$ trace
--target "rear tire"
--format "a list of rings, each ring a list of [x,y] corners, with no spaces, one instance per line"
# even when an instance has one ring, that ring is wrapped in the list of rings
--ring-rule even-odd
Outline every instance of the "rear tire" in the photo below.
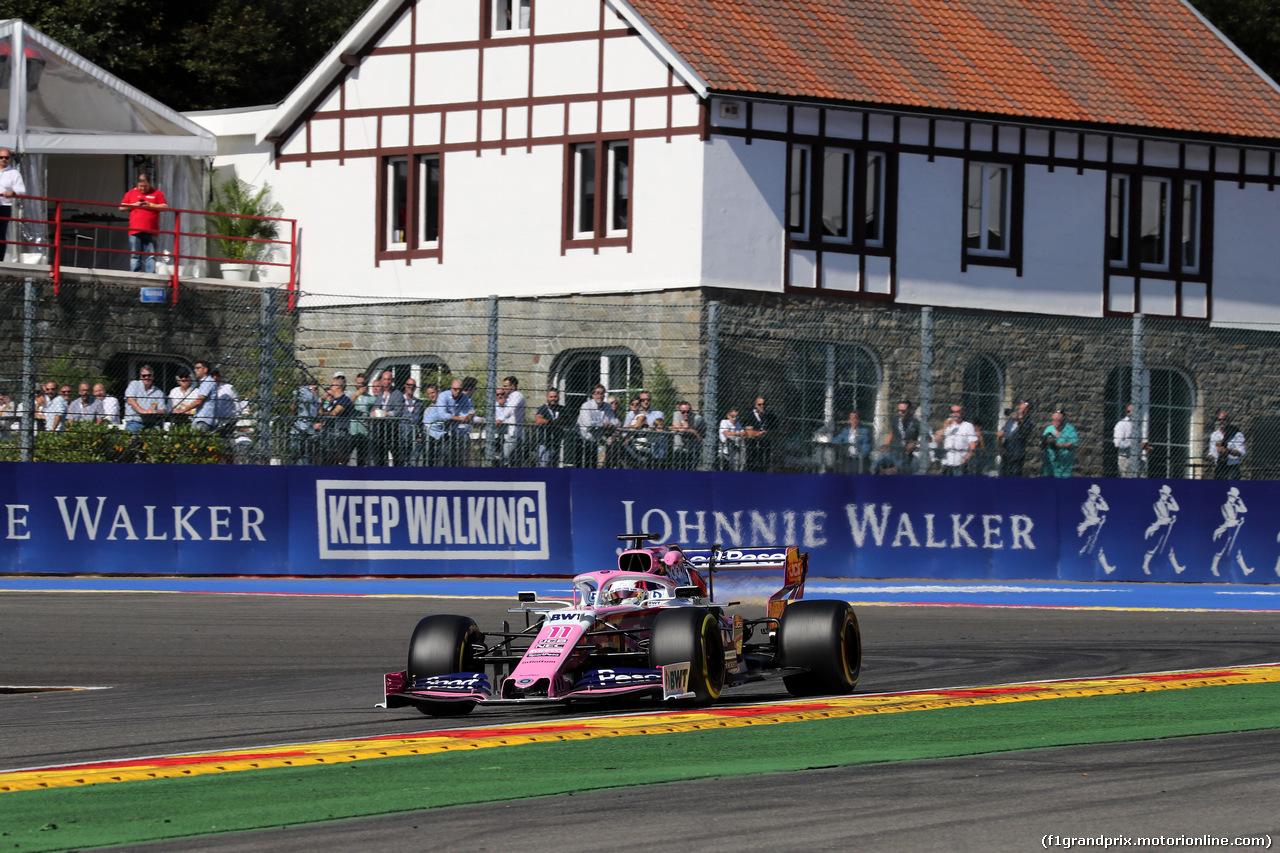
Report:
[[[410,685],[416,678],[465,672],[483,672],[483,666],[475,657],[471,644],[483,642],[483,635],[473,620],[467,617],[437,614],[425,617],[419,621],[411,637],[408,656],[407,671]],[[477,703],[472,700],[456,702],[435,702],[417,705],[422,713],[433,716],[457,716],[469,713]]]
[[[790,693],[797,696],[824,694],[843,694],[852,692],[858,681],[861,668],[861,652],[860,629],[853,609],[847,602],[832,600],[800,600],[788,604],[779,620],[777,641],[781,667],[803,667],[805,672],[784,676],[784,684]]]
[[[710,704],[720,696],[724,686],[726,674],[724,645],[719,623],[715,615],[705,609],[690,607],[675,607],[658,610],[652,625],[649,650],[651,667],[656,668],[671,664],[690,662],[688,690],[696,695],[688,702],[698,705]]]

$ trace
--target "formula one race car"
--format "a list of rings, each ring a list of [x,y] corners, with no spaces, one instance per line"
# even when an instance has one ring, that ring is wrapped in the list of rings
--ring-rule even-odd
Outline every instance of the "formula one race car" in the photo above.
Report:
[[[572,599],[539,601],[535,593],[520,593],[517,611],[525,615],[525,629],[481,632],[474,620],[458,615],[431,615],[420,620],[411,637],[406,670],[385,675],[385,708],[415,706],[426,715],[445,716],[469,713],[477,704],[550,703],[648,696],[685,704],[709,704],[727,687],[778,675],[793,695],[850,693],[856,685],[861,669],[861,644],[858,622],[850,604],[836,600],[802,600],[808,557],[795,547],[686,550],[675,544],[643,546],[650,534],[626,534],[617,538],[631,544],[619,555],[617,568],[581,574],[574,578]],[[765,618],[727,617],[708,584],[720,570],[782,569],[784,586],[769,599]]]

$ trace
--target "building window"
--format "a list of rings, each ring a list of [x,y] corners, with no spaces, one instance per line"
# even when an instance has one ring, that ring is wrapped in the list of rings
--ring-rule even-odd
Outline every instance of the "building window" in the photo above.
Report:
[[[385,219],[386,223],[385,246],[388,250],[402,249],[407,246],[408,238],[408,160],[406,156],[387,157],[384,164],[385,206]]]
[[[627,397],[631,391],[639,390],[643,384],[643,372],[639,358],[629,349],[619,348],[567,350],[559,356],[552,372],[552,386],[561,391],[561,403],[566,408],[565,416],[575,419],[582,404],[591,398],[591,389],[598,384],[605,385],[607,398],[612,396]],[[622,415],[626,410],[627,400],[622,400]]]
[[[417,257],[438,255],[440,247],[442,203],[442,162],[439,153],[389,156],[383,159],[381,180],[382,208],[382,224],[379,249],[381,254]]]
[[[1014,252],[1015,238],[1014,228],[1016,220],[1013,210],[1016,174],[1012,166],[1005,164],[981,163],[969,163],[967,167],[964,248],[967,256],[972,259],[993,258],[1010,258]]]
[[[1193,475],[1192,460],[1197,457],[1192,448],[1192,420],[1195,410],[1195,393],[1192,384],[1180,371],[1150,367],[1146,372],[1145,400],[1135,398],[1132,388],[1132,369],[1126,366],[1113,369],[1104,388],[1104,422],[1111,428],[1122,417],[1126,406],[1132,402],[1135,406],[1135,425],[1141,437],[1150,446],[1145,455],[1144,476],[1160,478],[1185,478]],[[1142,425],[1141,410],[1145,404],[1147,414],[1146,423]]]
[[[1107,216],[1107,262],[1112,269],[1185,275],[1200,274],[1206,236],[1203,226],[1203,192],[1201,182],[1178,178],[1143,176],[1114,173],[1109,178]]]
[[[527,33],[530,29],[531,9],[531,0],[492,0],[492,30],[495,35]]]
[[[794,145],[790,149],[788,170],[787,228],[793,242],[821,243],[825,248],[836,248],[843,245],[855,250],[884,247],[885,243],[885,194],[886,154],[849,148]],[[817,221],[816,233],[811,233],[810,223]]]
[[[430,384],[434,384],[439,388],[447,389],[451,378],[450,368],[443,360],[435,356],[421,356],[417,357],[401,357],[381,359],[373,363],[365,373],[369,385],[386,370],[392,370],[395,389],[401,389],[407,380],[412,379],[420,391]],[[354,389],[354,376],[348,376],[347,387],[349,392]]]
[[[996,434],[1001,425],[1001,406],[1004,398],[1003,377],[998,365],[988,357],[980,355],[971,359],[965,368],[960,402],[964,410],[964,418],[975,425],[981,440],[972,471],[984,471],[993,466],[997,446]]]
[[[596,245],[625,244],[631,228],[631,170],[630,141],[616,140],[576,144],[571,146],[568,166],[571,176],[568,204],[568,240]]]
[[[791,396],[785,409],[788,422],[806,440],[822,430],[839,430],[851,411],[857,411],[863,424],[869,426],[874,424],[881,380],[879,364],[873,355],[862,346],[811,342],[799,342],[793,348],[789,386]],[[775,410],[783,408],[775,402]]]

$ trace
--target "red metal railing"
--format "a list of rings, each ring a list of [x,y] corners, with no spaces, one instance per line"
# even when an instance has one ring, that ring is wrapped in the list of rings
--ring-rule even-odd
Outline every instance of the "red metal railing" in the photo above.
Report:
[[[287,284],[288,304],[291,311],[296,300],[298,227],[296,219],[222,214],[211,211],[168,207],[156,210],[161,216],[161,228],[156,237],[155,252],[136,252],[127,247],[128,227],[126,216],[120,215],[119,204],[36,196],[18,196],[21,202],[45,202],[53,213],[46,218],[16,217],[9,242],[20,247],[20,253],[46,255],[37,266],[49,269],[56,296],[61,285],[64,268],[84,267],[79,262],[88,254],[90,268],[99,268],[98,258],[105,255],[109,265],[113,256],[145,256],[172,265],[168,278],[172,302],[178,302],[183,262],[241,263],[254,267],[282,267],[288,270]],[[189,217],[256,219],[276,222],[287,235],[272,239],[223,236],[211,231],[183,231],[183,215]],[[182,250],[185,238],[188,246],[219,246],[221,241],[254,243],[265,246],[264,257],[283,255],[283,260],[246,260]],[[51,239],[26,238],[28,232],[51,235]],[[161,248],[165,242],[171,243],[171,251]],[[172,227],[163,227],[171,214]],[[126,266],[108,268],[126,270]]]

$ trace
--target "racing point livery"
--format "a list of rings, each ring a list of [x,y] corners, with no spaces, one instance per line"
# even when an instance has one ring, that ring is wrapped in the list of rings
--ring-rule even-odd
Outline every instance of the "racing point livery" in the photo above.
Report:
[[[619,554],[617,568],[584,573],[574,577],[572,599],[538,599],[535,593],[519,593],[519,606],[509,612],[524,614],[525,628],[516,631],[505,621],[501,631],[482,632],[470,617],[434,614],[420,620],[411,636],[406,670],[385,675],[385,708],[413,706],[425,714],[440,716],[467,714],[478,704],[547,703],[650,697],[686,704],[714,703],[726,686],[779,676],[793,696],[850,693],[858,681],[861,665],[860,631],[851,605],[839,600],[802,600],[809,556],[792,547],[685,550],[676,544],[643,545],[654,538],[648,534],[628,534],[617,537],[631,545]],[[707,581],[718,571],[777,569],[783,573],[783,587],[769,599],[765,618],[747,620],[724,613],[732,603],[717,603]]]

